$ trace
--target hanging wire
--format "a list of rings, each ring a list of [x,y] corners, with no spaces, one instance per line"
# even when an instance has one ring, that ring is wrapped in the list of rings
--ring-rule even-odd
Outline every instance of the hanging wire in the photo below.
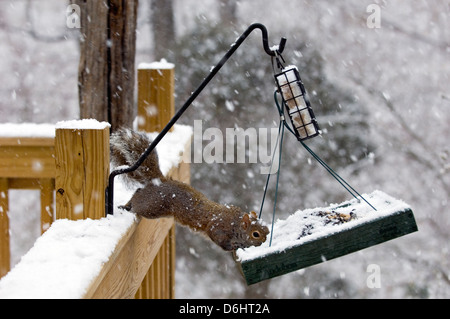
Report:
[[[377,211],[375,207],[372,205],[360,194],[349,184],[330,167],[316,154],[303,142],[301,140],[300,142],[303,146],[320,164],[338,181],[353,197],[359,201],[358,197],[355,195],[357,195],[367,203],[370,207],[376,211]]]
[[[281,163],[282,147],[284,135],[285,123],[285,119],[283,110],[279,108],[277,103],[277,107],[279,111],[280,117],[277,140],[275,145],[270,167],[269,173],[267,177],[266,182],[264,189],[263,197],[260,208],[259,218],[261,218],[267,192],[269,182],[276,153],[277,146],[279,149],[279,153],[275,194],[272,215],[271,233],[269,244],[269,248],[272,243],[274,223],[275,221],[276,206],[278,194],[279,179],[280,173]],[[285,61],[281,54],[279,50],[275,50],[274,54],[271,58],[272,68],[275,75],[275,62],[278,69],[282,69]],[[277,94],[277,89],[274,93],[274,98],[277,102],[276,94]]]
[[[281,70],[285,67],[284,66],[285,61],[283,57],[279,51],[275,51],[273,56],[271,56],[271,62],[272,66],[273,74],[276,74],[277,73],[276,69]],[[275,65],[276,63],[276,67],[275,68]]]
[[[273,153],[270,166],[269,172],[264,189],[263,198],[261,203],[260,210],[258,218],[261,218],[263,208],[267,191],[270,178],[274,161],[275,156],[276,154],[276,150],[278,146],[278,143],[280,138],[280,134],[283,127],[284,126],[282,121],[280,121],[277,138]],[[278,166],[278,170],[277,173],[279,171],[279,167]]]
[[[302,141],[300,141],[301,145],[321,164],[333,178],[337,180],[353,197],[359,201],[358,196],[366,202],[370,207],[376,211],[376,208],[371,204],[359,193],[343,178],[337,173],[323,160],[312,150]],[[278,91],[276,91],[274,96],[276,105],[280,114],[280,116],[284,117],[283,108],[280,107],[277,97]],[[291,128],[288,125],[284,119],[283,123],[286,128],[295,136],[295,134]]]
[[[279,93],[277,89],[274,93],[274,98],[280,117],[277,140],[272,157],[269,173],[265,184],[263,197],[260,208],[259,217],[261,218],[267,192],[269,182],[275,157],[277,147],[279,147],[279,152],[277,176],[275,190],[275,195],[272,214],[272,222],[270,235],[269,247],[271,247],[273,236],[273,232],[275,220],[276,206],[278,194],[279,181],[281,164],[281,160],[283,141],[285,127],[291,133],[296,136],[293,130],[290,128],[285,119],[284,110],[280,105],[277,96]],[[340,185],[344,187],[358,202],[360,197],[363,200],[373,209],[377,211],[375,207],[371,204],[358,192],[343,178],[337,173],[309,147],[302,141],[300,141],[301,145],[308,151],[313,158],[320,163],[334,179],[338,181]]]
[[[276,149],[279,148],[277,175],[274,201],[272,215],[272,222],[270,235],[269,248],[272,243],[274,223],[275,221],[276,206],[278,194],[279,178],[280,174],[281,162],[282,149],[284,134],[285,122],[285,118],[282,110],[280,114],[280,119],[277,140],[275,145],[271,163],[269,173],[267,178],[262,201],[259,214],[259,218],[261,218],[263,208],[270,178],[275,157],[276,153]],[[276,95],[277,91],[275,91],[274,96],[276,100]]]

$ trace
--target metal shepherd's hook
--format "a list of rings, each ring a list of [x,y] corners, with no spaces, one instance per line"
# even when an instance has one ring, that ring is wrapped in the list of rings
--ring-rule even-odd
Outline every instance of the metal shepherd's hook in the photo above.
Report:
[[[286,42],[286,38],[282,38],[278,46],[273,49],[270,48],[268,42],[268,33],[266,27],[259,23],[254,23],[248,27],[246,31],[232,44],[230,49],[212,70],[199,86],[192,94],[180,109],[176,113],[137,161],[131,166],[126,168],[114,170],[109,177],[109,183],[106,192],[106,214],[113,214],[114,179],[118,175],[135,171],[143,162],[153,150],[160,141],[172,127],[212,79],[245,40],[252,31],[256,29],[260,29],[262,33],[262,37],[263,47],[266,53],[275,58],[283,52]]]

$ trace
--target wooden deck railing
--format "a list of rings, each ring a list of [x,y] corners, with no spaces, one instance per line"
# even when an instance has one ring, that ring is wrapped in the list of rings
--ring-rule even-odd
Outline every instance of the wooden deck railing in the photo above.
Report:
[[[105,190],[109,172],[109,127],[83,128],[66,127],[62,125],[56,129],[55,138],[0,138],[0,249],[1,253],[0,276],[5,275],[9,270],[10,257],[9,242],[8,190],[12,188],[29,188],[41,190],[41,228],[43,233],[55,218],[78,219],[99,219],[105,216]],[[96,277],[89,285],[83,298],[174,298],[175,270],[175,226],[172,218],[150,220],[138,218],[119,241],[109,260],[104,264]],[[140,130],[149,131],[160,130],[170,119],[174,113],[174,68],[171,64],[158,69],[151,65],[138,69],[138,121]],[[186,160],[170,170],[167,175],[184,182],[189,182],[189,165]],[[53,206],[55,189],[56,199],[56,210],[54,215]],[[185,150],[190,149],[190,138],[184,146]]]
[[[15,137],[10,136],[6,137],[0,137],[0,278],[4,276],[10,269],[10,238],[9,219],[8,214],[10,205],[9,200],[9,189],[35,189],[40,191],[41,229],[41,233],[48,229],[53,221],[54,209],[54,201],[55,175],[56,169],[54,155],[54,137],[25,137],[21,136]]]

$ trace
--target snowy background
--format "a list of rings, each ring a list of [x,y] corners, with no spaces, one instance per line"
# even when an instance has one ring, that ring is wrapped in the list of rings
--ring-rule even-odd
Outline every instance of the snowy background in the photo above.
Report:
[[[268,297],[273,298],[450,298],[449,224],[448,201],[450,192],[449,159],[450,89],[448,85],[450,70],[450,1],[429,2],[425,1],[367,1],[237,0],[236,24],[225,24],[221,20],[218,0],[174,0],[177,45],[166,59],[176,64],[177,105],[181,105],[199,82],[249,24],[259,21],[268,27],[270,44],[277,44],[282,36],[288,39],[284,57],[288,63],[297,65],[311,97],[312,106],[324,134],[307,143],[356,188],[365,193],[378,189],[411,205],[420,231],[396,240],[249,287],[245,285],[230,255],[182,227],[177,229],[177,255],[176,294],[178,298]],[[79,57],[77,31],[66,27],[66,2],[57,0],[17,1],[0,0],[0,122],[26,122],[49,123],[78,118],[77,74]],[[270,67],[270,60],[261,48],[260,32],[255,31],[180,121],[193,126],[193,120],[203,120],[203,129],[210,127],[224,128],[275,127],[277,119],[272,96],[274,87]],[[287,136],[284,148],[277,218],[283,219],[297,210],[347,200],[350,196],[314,162],[291,136]],[[240,205],[246,209],[259,209],[265,177],[259,173],[259,164],[202,164],[192,164],[192,184],[214,200]],[[32,191],[10,191],[10,210],[13,264],[32,246],[39,233],[39,193]],[[154,60],[150,13],[150,1],[140,0],[136,65]],[[379,265],[381,272],[381,288],[370,288],[367,284],[369,265]],[[370,28],[366,19],[373,13],[366,10],[371,3],[380,7],[381,28]],[[270,222],[271,193],[262,218]]]

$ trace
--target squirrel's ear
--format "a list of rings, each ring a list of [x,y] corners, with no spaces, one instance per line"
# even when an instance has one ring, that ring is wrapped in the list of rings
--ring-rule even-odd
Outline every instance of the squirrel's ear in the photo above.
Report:
[[[253,218],[257,219],[257,213],[255,211],[251,211],[251,213],[250,213]]]
[[[250,219],[249,214],[246,213],[242,218],[241,227],[242,227],[244,231],[245,230],[249,227],[251,223]]]

